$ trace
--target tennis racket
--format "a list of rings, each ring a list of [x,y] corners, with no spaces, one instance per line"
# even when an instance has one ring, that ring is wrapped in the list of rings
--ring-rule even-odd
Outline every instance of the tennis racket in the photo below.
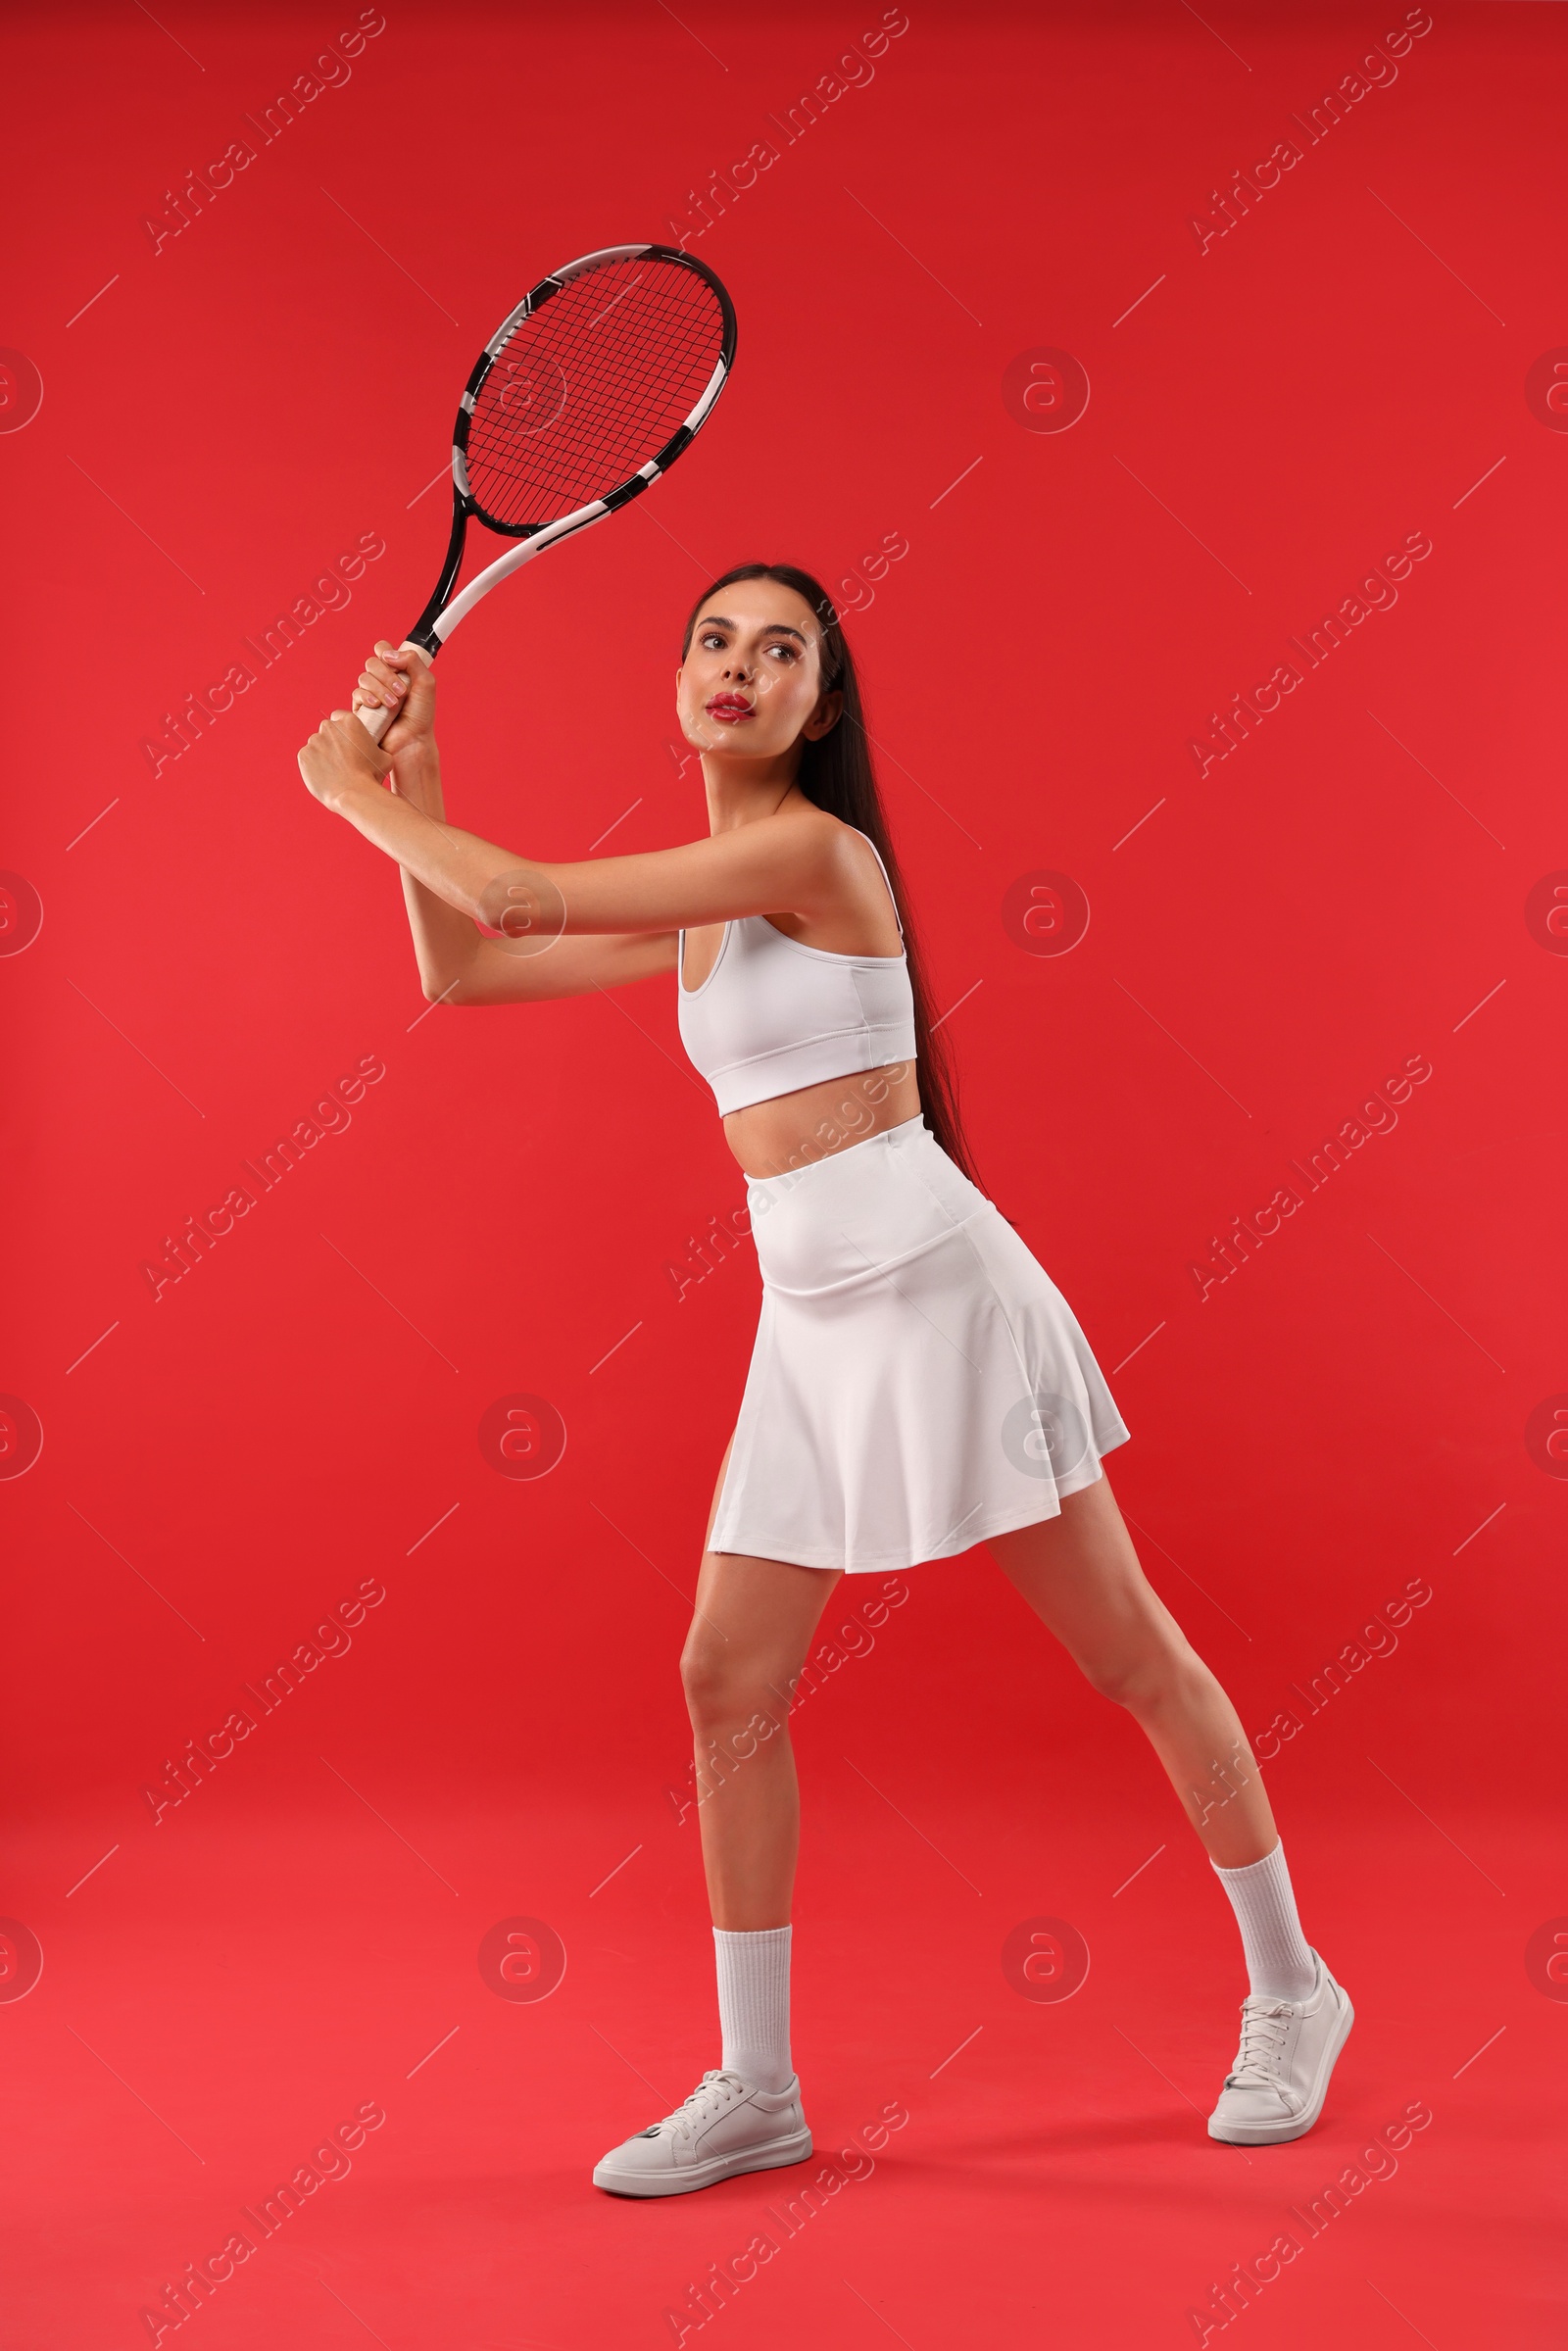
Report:
[[[449,544],[434,592],[406,639],[431,661],[454,629],[497,584],[565,538],[626,506],[666,472],[700,430],[724,386],[734,356],[737,322],[728,293],[710,268],[675,247],[637,243],[593,252],[544,277],[510,314],[480,355],[463,392],[453,435],[453,518]],[[455,592],[471,521],[516,543]],[[396,712],[381,706],[355,713],[378,742]]]

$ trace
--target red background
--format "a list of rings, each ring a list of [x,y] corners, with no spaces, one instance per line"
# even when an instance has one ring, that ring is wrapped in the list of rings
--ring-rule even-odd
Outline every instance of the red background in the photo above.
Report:
[[[700,778],[669,751],[679,622],[704,579],[737,559],[791,557],[841,582],[891,532],[909,545],[854,619],[883,773],[983,1176],[1082,1317],[1134,1435],[1110,1470],[1150,1573],[1256,1733],[1412,1578],[1434,1596],[1282,1749],[1268,1776],[1306,1922],[1360,2012],[1320,2128],[1297,2146],[1244,2153],[1203,2136],[1245,1986],[1230,1914],[1138,1730],[1084,1687],[981,1552],[909,1571],[906,1604],[797,1716],[807,1831],[796,1917],[796,2053],[823,2151],[899,2099],[909,2124],[704,2330],[731,2343],[1191,2342],[1189,2311],[1415,2099],[1434,2121],[1246,2313],[1251,2351],[1322,2341],[1547,2344],[1561,2298],[1536,2216],[1564,2010],[1526,1945],[1565,1910],[1548,1658],[1561,1648],[1562,1467],[1526,1427],[1562,1390],[1562,942],[1525,918],[1531,889],[1568,864],[1557,717],[1567,442],[1525,378],[1567,335],[1560,145],[1568,73],[1560,10],[1443,5],[1398,67],[1204,252],[1188,222],[1403,18],[1391,9],[909,5],[909,29],[694,243],[730,284],[741,322],[735,378],[691,458],[642,505],[508,586],[460,630],[439,670],[450,806],[461,823],[540,858],[666,846],[704,826]],[[294,748],[423,600],[446,526],[438,469],[459,383],[499,316],[545,269],[594,246],[698,226],[687,193],[742,156],[880,13],[394,5],[352,68],[158,253],[142,225],[341,29],[321,13],[169,6],[56,10],[12,34],[12,304],[0,332],[41,374],[43,405],[0,449],[27,555],[8,647],[6,863],[40,895],[43,930],[3,965],[16,1129],[3,1386],[41,1418],[42,1456],[0,1494],[11,1541],[6,1912],[41,1943],[42,1979],[2,2010],[14,2237],[6,2342],[63,2350],[150,2340],[140,2313],[366,2101],[387,2122],[201,2311],[206,2345],[638,2346],[762,2225],[766,2180],[639,2209],[591,2190],[591,2162],[718,2061],[710,1948],[676,1665],[712,1481],[739,1396],[760,1292],[749,1248],[678,1299],[667,1269],[744,1189],[677,1040],[672,985],[491,1014],[423,1010],[393,869],[304,793]],[[139,1267],[366,1054],[386,1074],[276,1190],[156,1303]],[[386,1589],[352,1640],[157,1826],[142,1789],[368,1578]],[[1433,553],[1238,750],[1200,774],[1187,744],[1414,531]],[[194,747],[154,774],[141,746],[365,532],[387,553]],[[1200,1300],[1189,1267],[1413,1054],[1433,1075],[1234,1277]],[[541,1480],[499,1476],[476,1440],[487,1407],[524,1391],[561,1412],[567,1449]],[[475,1961],[484,1935],[525,1915],[563,1938],[565,1980],[539,2003],[497,1998]],[[1034,1916],[1070,1921],[1093,1959],[1072,2000],[1020,1999],[999,1954]],[[1088,371],[1090,406],[1069,431],[1025,430],[1002,392],[1011,363],[1048,346]],[[1092,917],[1070,955],[1023,953],[1003,902],[1041,868],[1072,876]],[[824,1635],[877,1587],[846,1582]]]

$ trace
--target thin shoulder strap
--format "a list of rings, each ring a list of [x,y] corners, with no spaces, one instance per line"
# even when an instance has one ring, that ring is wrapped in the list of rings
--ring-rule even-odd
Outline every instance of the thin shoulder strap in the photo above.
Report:
[[[904,942],[904,931],[896,895],[887,873],[887,869],[880,852],[871,837],[857,827],[851,826],[872,848],[885,881],[898,924],[902,946]]]

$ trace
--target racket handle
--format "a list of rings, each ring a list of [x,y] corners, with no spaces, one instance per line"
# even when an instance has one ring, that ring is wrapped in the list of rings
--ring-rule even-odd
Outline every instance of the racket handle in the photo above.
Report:
[[[374,743],[378,744],[399,713],[396,710],[381,705],[373,708],[356,709],[354,712]],[[413,656],[417,663],[428,666],[430,658],[424,649],[406,640],[401,650],[405,653]]]

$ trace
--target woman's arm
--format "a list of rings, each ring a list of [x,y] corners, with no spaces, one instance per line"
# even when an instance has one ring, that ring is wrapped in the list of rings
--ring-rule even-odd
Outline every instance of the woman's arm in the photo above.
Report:
[[[451,912],[513,939],[509,962],[537,940],[541,954],[555,941],[583,934],[649,934],[755,913],[793,911],[811,916],[833,908],[853,882],[853,867],[840,857],[843,829],[829,816],[767,818],[666,851],[566,863],[536,861],[447,823],[440,800],[439,764],[426,717],[434,688],[427,671],[414,673],[408,708],[378,747],[350,712],[334,711],[299,753],[300,773],[315,796],[404,867],[407,888],[425,893],[410,900],[417,946],[430,955],[432,979],[463,958],[456,930],[425,901],[433,896]],[[403,699],[370,668],[362,680],[358,699]],[[376,664],[390,676],[395,662],[389,652]],[[397,791],[382,789],[396,768]]]
[[[395,720],[382,739],[392,762],[391,789],[412,808],[443,826],[445,822],[439,755],[434,736],[434,682],[429,665],[394,653],[363,673],[353,702],[356,709],[384,705],[396,710]],[[423,992],[430,1001],[463,1002],[483,941],[468,918],[429,889],[404,865],[400,876]]]
[[[620,985],[676,969],[679,944],[673,935],[559,940],[548,955],[521,953],[503,941],[483,937],[468,914],[459,910],[403,865],[401,879],[423,993],[429,1001],[466,1006],[551,1000]],[[399,713],[382,742],[394,764],[390,784],[399,799],[440,827],[446,827],[438,750],[433,733],[435,692],[429,665],[387,647],[368,664],[355,695],[356,707],[386,705]]]

